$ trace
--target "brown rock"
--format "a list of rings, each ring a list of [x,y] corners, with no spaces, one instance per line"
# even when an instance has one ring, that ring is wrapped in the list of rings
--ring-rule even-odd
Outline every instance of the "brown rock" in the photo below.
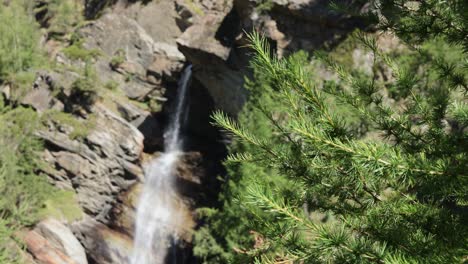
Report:
[[[42,236],[36,231],[29,231],[24,238],[25,243],[29,252],[33,255],[38,264],[79,264],[72,259],[64,254],[64,253],[57,249]]]
[[[74,261],[78,264],[86,264],[88,263],[84,249],[77,239],[70,230],[70,229],[55,219],[50,218],[40,222],[35,229],[39,233],[52,245]]]

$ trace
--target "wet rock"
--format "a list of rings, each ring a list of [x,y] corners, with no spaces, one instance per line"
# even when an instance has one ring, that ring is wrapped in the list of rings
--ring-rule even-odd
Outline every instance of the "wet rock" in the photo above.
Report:
[[[174,213],[173,227],[176,235],[185,242],[190,243],[193,230],[195,226],[195,216],[192,212],[196,205],[196,200],[199,199],[202,191],[201,180],[206,174],[202,166],[202,157],[200,153],[195,152],[191,152],[180,155],[180,160],[177,165],[177,169],[174,176],[176,189],[179,195],[173,195],[171,208],[175,208]],[[135,228],[135,222],[136,212],[139,200],[143,187],[143,183],[137,183],[126,192],[122,193],[119,197],[119,202],[115,205],[110,214],[112,228],[133,237]],[[156,155],[148,160],[158,158]]]
[[[92,219],[89,218],[82,221],[75,223],[72,228],[85,248],[89,258],[92,259],[93,263],[106,264],[128,264],[129,258],[131,257],[132,247],[132,241],[130,237],[122,233],[115,231],[100,223]]]
[[[132,237],[134,236],[136,214],[136,210],[143,185],[140,183],[136,183],[138,184],[133,185],[129,190],[123,193],[119,197],[119,201],[112,210],[110,214],[110,218],[112,219],[111,227]]]

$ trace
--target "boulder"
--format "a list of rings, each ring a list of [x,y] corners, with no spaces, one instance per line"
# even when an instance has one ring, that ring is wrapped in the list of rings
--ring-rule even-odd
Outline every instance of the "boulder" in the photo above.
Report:
[[[11,96],[11,86],[7,84],[5,85],[1,84],[3,85],[0,85],[0,93],[2,96],[1,100],[10,100]]]
[[[73,234],[70,229],[55,219],[50,218],[40,222],[36,227],[35,230],[45,238],[52,245],[74,261],[77,264],[86,264],[88,263],[84,249],[77,239]]]
[[[54,89],[58,88],[53,82],[50,74],[46,72],[41,72],[37,74],[37,77],[32,86],[28,89],[27,89],[25,94],[20,96],[19,100],[21,104],[31,107],[40,113],[46,110],[50,109],[63,110],[63,104],[53,96]]]
[[[23,239],[29,252],[34,258],[36,263],[41,264],[78,264],[75,261],[53,245],[45,238],[37,232],[33,230],[28,232]]]
[[[22,105],[26,105],[30,106],[39,112],[49,109],[50,104],[52,99],[51,92],[48,88],[44,87],[39,87],[35,88],[32,88],[21,100]]]

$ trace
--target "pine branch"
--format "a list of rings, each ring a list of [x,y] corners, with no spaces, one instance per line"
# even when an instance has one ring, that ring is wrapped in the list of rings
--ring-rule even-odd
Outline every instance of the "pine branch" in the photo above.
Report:
[[[314,128],[302,126],[294,128],[294,130],[303,136],[315,142],[324,144],[333,148],[353,155],[354,156],[363,158],[363,160],[368,161],[374,161],[381,164],[385,167],[393,167],[399,169],[402,173],[413,172],[424,173],[432,175],[443,175],[444,173],[440,171],[430,170],[417,169],[402,165],[395,165],[399,162],[402,162],[402,159],[398,159],[391,161],[380,158],[370,155],[366,154],[365,149],[369,149],[369,145],[358,144],[353,147],[345,144],[337,140],[328,139]],[[390,151],[387,149],[388,156],[399,156],[400,154],[393,151]]]

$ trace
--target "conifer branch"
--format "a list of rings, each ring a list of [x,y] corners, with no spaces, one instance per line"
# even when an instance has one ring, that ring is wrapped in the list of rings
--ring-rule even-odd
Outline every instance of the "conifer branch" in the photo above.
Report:
[[[406,166],[400,165],[394,165],[395,162],[392,162],[381,158],[377,158],[373,156],[367,154],[351,147],[345,145],[345,144],[324,138],[317,135],[313,128],[308,128],[311,130],[307,131],[306,129],[297,127],[293,129],[300,134],[314,141],[319,143],[323,143],[334,148],[353,155],[361,157],[368,161],[373,160],[379,163],[388,167],[392,166],[401,170],[404,172],[417,172],[424,173],[432,175],[443,175],[444,173],[439,171],[410,168]],[[314,132],[308,132],[312,130]],[[393,155],[397,155],[395,152]]]

